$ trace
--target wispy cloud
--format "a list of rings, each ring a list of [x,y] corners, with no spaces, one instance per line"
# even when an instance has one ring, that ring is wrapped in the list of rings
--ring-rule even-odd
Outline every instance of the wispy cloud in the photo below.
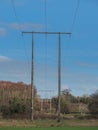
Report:
[[[0,22],[0,25],[4,27],[13,29],[18,30],[20,27],[22,31],[23,30],[34,30],[32,31],[36,30],[34,31],[38,30],[36,31],[41,30],[44,28],[44,25],[39,23],[33,23],[29,22],[21,23],[19,24],[15,22],[13,23]],[[4,35],[5,33],[6,35],[6,29],[4,28],[0,28],[0,34]]]
[[[79,62],[76,64],[82,67],[89,67],[94,68],[98,68],[98,64],[94,64],[81,62]]]
[[[24,0],[18,0],[14,2],[15,6],[19,6],[18,7],[26,5],[26,0],[22,1]]]
[[[8,57],[4,56],[0,56],[0,79],[4,80],[17,81],[23,81],[29,83],[30,83],[31,75],[31,68],[27,66],[29,64],[25,61],[16,61]],[[92,93],[98,89],[97,85],[98,79],[98,77],[93,75],[88,75],[84,73],[85,74],[78,73],[80,74],[74,73],[76,74],[72,73],[71,72],[72,76],[68,77],[66,77],[62,79],[62,83],[61,90],[67,89],[71,89],[72,91],[70,92],[76,95],[91,94]],[[42,65],[37,64],[39,65],[37,66],[35,66],[35,83],[37,87],[37,89],[40,89],[41,86],[43,90],[45,90],[49,88],[52,90],[55,90],[55,94],[57,94],[57,73],[55,69],[51,68],[48,67],[47,72],[46,71],[44,68],[46,68]],[[70,79],[70,83],[67,82],[67,78]],[[82,80],[84,81],[79,81]],[[66,78],[66,82],[65,79]]]
[[[97,4],[98,2],[98,0],[87,0],[85,1],[91,2]]]
[[[30,68],[27,68],[27,66],[26,62],[22,61],[17,61],[12,59],[8,57],[2,56],[0,56],[0,79],[3,80],[16,81],[14,82],[19,81],[29,82],[31,78],[30,77]]]
[[[3,3],[9,5],[7,4],[11,4],[11,1],[14,2],[15,6],[22,6],[26,5],[27,0],[4,0],[2,1]]]
[[[3,56],[0,55],[0,62],[7,62],[12,60],[8,57],[4,56]]]
[[[0,28],[0,35],[3,36],[7,34],[7,32],[5,28]]]
[[[10,27],[14,29],[19,29],[19,25],[20,27],[22,30],[28,29],[35,30],[41,30],[43,27],[43,25],[41,24],[27,23],[24,23],[20,24],[20,25],[16,23],[12,23],[11,22]]]
[[[64,85],[64,83],[61,87],[61,90],[70,89],[68,85]]]
[[[92,85],[88,85],[82,84],[83,85],[75,86],[74,91],[74,92],[77,91],[79,96],[81,92],[82,96],[83,94],[87,94],[90,95],[96,91],[97,89],[98,91],[98,86],[97,85],[93,85],[92,83]]]

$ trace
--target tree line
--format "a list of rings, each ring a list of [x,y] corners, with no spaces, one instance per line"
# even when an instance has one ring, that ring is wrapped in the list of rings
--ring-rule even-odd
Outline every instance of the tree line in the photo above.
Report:
[[[3,117],[18,118],[16,117],[25,118],[30,118],[31,110],[31,86],[26,84],[22,82],[15,83],[11,82],[0,81],[0,115]],[[97,91],[90,95],[89,96],[85,95],[76,97],[77,96],[72,95],[70,90],[68,89],[66,89],[61,92],[61,105],[60,103],[61,109],[61,114],[64,115],[68,114],[81,115],[86,116],[84,115],[89,115],[94,118],[97,118],[98,116],[98,91]],[[56,96],[50,98],[52,99],[44,99],[42,100],[40,96],[37,94],[37,90],[35,86],[34,89],[34,110],[36,114],[37,112],[37,116],[43,116],[45,113],[49,115],[49,114],[56,115],[58,110],[58,97]]]

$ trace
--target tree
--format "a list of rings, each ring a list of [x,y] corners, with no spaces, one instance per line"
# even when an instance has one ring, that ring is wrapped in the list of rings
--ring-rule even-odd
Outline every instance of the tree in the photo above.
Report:
[[[61,113],[64,114],[69,114],[70,113],[69,102],[66,101],[65,98],[61,97],[61,103],[60,101],[61,105],[60,103],[61,107]]]
[[[98,115],[98,89],[95,93],[90,96],[91,99],[89,104],[88,107],[91,114],[95,114]]]
[[[56,112],[57,112],[58,108],[58,98],[57,97],[53,97],[52,100],[52,105]]]
[[[68,114],[70,111],[69,107],[69,103],[67,102],[66,101],[64,97],[62,95],[61,98],[60,104],[61,108],[61,113],[64,114]],[[58,107],[58,97],[56,97],[52,98],[53,109],[54,107],[57,113]]]
[[[21,99],[15,97],[14,99],[13,97],[13,99],[9,101],[9,105],[6,105],[2,106],[2,109],[3,115],[7,115],[20,114],[24,114],[26,110],[26,103],[24,99],[19,100]]]
[[[65,89],[63,90],[61,95],[70,95],[70,91],[72,90],[69,89]]]

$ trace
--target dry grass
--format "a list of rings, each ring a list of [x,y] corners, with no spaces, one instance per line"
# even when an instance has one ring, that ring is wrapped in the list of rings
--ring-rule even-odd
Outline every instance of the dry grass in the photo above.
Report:
[[[2,120],[1,118],[0,123],[0,127],[10,127],[14,126],[23,127],[54,127],[57,126],[55,127],[61,126],[65,126],[63,127],[68,126],[98,126],[98,120],[63,120],[59,123],[55,120],[37,120],[33,121],[27,120]]]

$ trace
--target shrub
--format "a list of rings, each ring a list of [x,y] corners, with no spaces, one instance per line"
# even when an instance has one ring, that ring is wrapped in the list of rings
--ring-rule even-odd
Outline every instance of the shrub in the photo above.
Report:
[[[22,114],[25,113],[26,109],[26,102],[24,100],[20,100],[17,98],[13,98],[13,99],[9,101],[9,105],[5,105],[1,107],[1,111],[5,117],[7,115]]]

